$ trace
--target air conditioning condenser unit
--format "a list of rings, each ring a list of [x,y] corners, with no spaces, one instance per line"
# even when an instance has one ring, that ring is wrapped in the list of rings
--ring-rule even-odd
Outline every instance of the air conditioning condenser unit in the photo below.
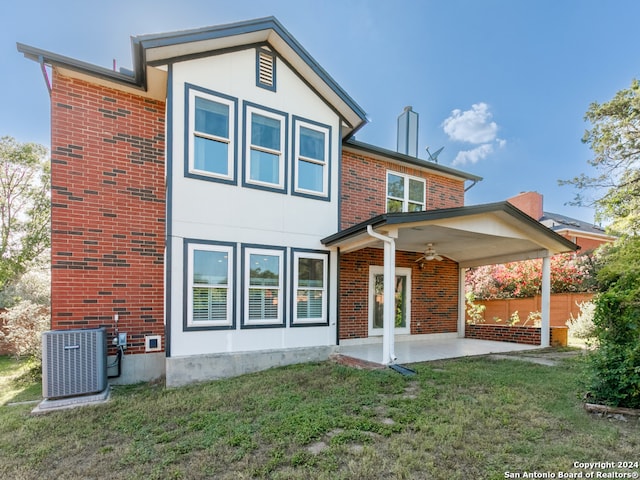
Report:
[[[85,329],[52,331],[44,332],[42,336],[42,375],[43,397],[48,399],[83,395],[105,391],[107,387],[107,337],[105,327],[96,329]]]

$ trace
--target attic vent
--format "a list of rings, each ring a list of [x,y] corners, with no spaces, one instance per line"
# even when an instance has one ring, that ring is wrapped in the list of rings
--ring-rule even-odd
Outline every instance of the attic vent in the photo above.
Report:
[[[262,49],[258,49],[257,51],[256,74],[256,82],[257,86],[275,91],[275,56],[273,52]]]

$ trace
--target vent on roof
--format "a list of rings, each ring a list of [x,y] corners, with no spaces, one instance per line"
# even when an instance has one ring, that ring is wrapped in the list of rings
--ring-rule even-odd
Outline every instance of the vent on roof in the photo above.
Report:
[[[417,157],[418,153],[418,114],[412,110],[412,106],[407,106],[397,120],[398,125],[397,142],[397,152],[414,157]]]
[[[257,75],[256,81],[258,86],[275,91],[275,56],[273,52],[263,49],[258,49],[257,52],[256,71]]]

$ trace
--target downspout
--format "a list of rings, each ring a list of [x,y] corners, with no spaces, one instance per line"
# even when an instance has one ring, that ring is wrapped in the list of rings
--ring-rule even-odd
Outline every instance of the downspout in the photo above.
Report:
[[[41,55],[38,56],[38,60],[49,94],[50,96],[52,92],[52,86],[46,69],[46,65],[44,61],[44,57]]]
[[[466,192],[475,186],[478,182],[478,180],[473,180],[471,184],[472,185],[470,185],[464,189],[464,192]]]
[[[383,341],[382,364],[387,365],[394,364],[397,358],[394,351],[395,305],[395,241],[393,237],[382,235],[374,231],[371,225],[367,225],[367,233],[372,237],[382,241],[384,245],[384,268],[383,272],[384,286],[384,294],[383,301],[384,305],[383,312]]]

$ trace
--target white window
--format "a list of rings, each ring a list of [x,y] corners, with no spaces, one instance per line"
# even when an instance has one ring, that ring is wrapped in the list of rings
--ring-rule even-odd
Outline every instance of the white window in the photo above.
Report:
[[[188,123],[188,174],[209,177],[226,181],[235,181],[235,131],[236,101],[230,97],[222,96],[187,84],[188,96],[188,110],[189,114]]]
[[[294,301],[293,310],[293,324],[314,323],[312,324],[327,323],[327,292],[328,270],[328,255],[323,253],[317,253],[298,251],[294,251],[293,258]]]
[[[188,277],[186,282],[187,290],[187,327],[231,327],[233,323],[233,284],[234,247],[229,245],[217,245],[205,243],[189,243],[187,245],[187,273]]]
[[[425,180],[420,178],[405,175],[389,171],[387,174],[387,205],[386,209],[388,213],[421,211],[425,210]]]
[[[286,115],[282,113],[271,110],[260,109],[251,105],[246,105],[246,115],[245,124],[246,134],[245,157],[245,184],[273,190],[285,191],[286,165],[285,157],[286,147]]]
[[[328,196],[330,141],[330,127],[294,118],[295,146],[295,162],[294,169],[295,173],[294,186],[294,191],[300,194],[316,196]]]
[[[284,249],[273,249],[251,248],[246,247],[244,251],[244,305],[243,326],[280,325],[284,324]]]

